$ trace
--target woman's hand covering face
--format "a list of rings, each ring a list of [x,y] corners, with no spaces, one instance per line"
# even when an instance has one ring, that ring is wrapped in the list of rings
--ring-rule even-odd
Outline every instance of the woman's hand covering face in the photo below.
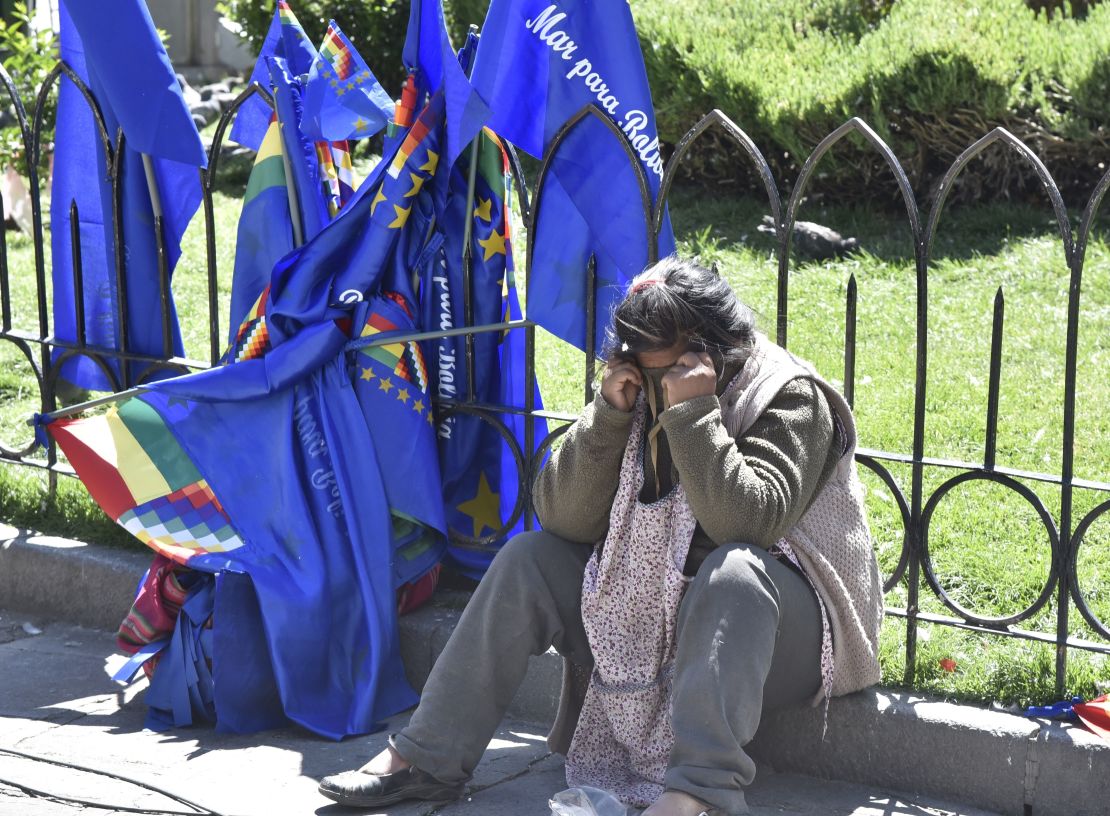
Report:
[[[690,399],[715,394],[717,375],[711,356],[705,352],[687,351],[680,356],[662,379],[665,407],[669,408]]]
[[[636,398],[641,387],[643,380],[641,373],[635,362],[629,359],[621,357],[614,357],[608,361],[601,386],[601,392],[604,398],[613,408],[625,412],[630,412],[634,407]]]

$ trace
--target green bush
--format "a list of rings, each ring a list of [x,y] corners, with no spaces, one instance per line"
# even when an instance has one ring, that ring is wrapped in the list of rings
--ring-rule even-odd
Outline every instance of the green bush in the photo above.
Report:
[[[445,0],[444,5],[454,43],[461,44],[471,24],[482,27],[491,0]]]
[[[673,143],[708,110],[718,107],[753,138],[783,179],[790,179],[819,140],[852,116],[864,118],[891,145],[919,191],[929,192],[962,149],[997,125],[1008,128],[1037,151],[1064,188],[1090,188],[1101,175],[1110,154],[1110,5],[1093,5],[1081,21],[1062,12],[1038,15],[1019,0],[898,0],[889,4],[860,0],[684,0],[633,0],[633,8],[652,84],[663,139]],[[864,184],[871,195],[879,178],[893,191],[893,180],[874,151],[857,144],[839,147],[821,168],[825,187],[848,193]],[[993,150],[983,160],[990,173],[965,177],[960,194],[977,198],[984,177],[989,177],[991,189],[1014,193],[1040,185],[1011,151]],[[737,177],[735,158],[720,139],[709,139],[692,155],[692,171],[721,181]]]
[[[0,22],[0,59],[25,107],[29,126],[33,120],[37,95],[49,72],[53,69],[58,58],[56,38],[51,30],[36,31],[32,28],[25,2],[15,2]],[[22,133],[5,93],[3,106],[11,111],[10,122],[0,128],[0,167],[12,166],[25,175],[26,171]],[[56,104],[56,93],[47,97],[43,120],[49,125],[53,123]],[[48,159],[44,151],[39,169],[40,177],[44,177]]]

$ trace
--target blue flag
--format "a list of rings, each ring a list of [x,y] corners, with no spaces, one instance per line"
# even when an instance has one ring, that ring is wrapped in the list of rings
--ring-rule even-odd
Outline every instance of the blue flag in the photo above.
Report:
[[[380,287],[386,268],[380,260],[385,246],[393,247],[399,233],[414,216],[419,216],[432,205],[438,185],[429,182],[439,174],[444,96],[436,94],[404,137],[377,165],[332,223],[340,229],[326,229],[298,250],[274,265],[266,315],[269,336],[275,345],[304,327],[327,320],[348,319],[354,306]],[[420,195],[426,184],[433,197]]]
[[[651,202],[657,197],[663,169],[649,87],[628,3],[579,0],[492,0],[471,75],[474,87],[491,108],[489,126],[503,137],[538,158],[543,155],[562,126],[587,104],[596,104],[628,138],[646,178]],[[635,173],[625,151],[603,123],[590,116],[573,129],[554,157],[551,171],[536,203],[538,214],[528,296],[528,316],[558,336],[585,349],[586,262],[591,254],[596,255],[598,280],[597,319],[593,332],[600,350],[610,310],[629,279],[648,265],[648,223]],[[656,246],[661,257],[674,251],[674,239],[666,220]]]
[[[264,88],[269,89],[271,85],[271,73],[267,62],[269,58],[277,57],[285,60],[287,71],[293,78],[309,74],[318,54],[286,0],[278,0],[270,27],[264,40],[248,83],[256,82]],[[270,106],[256,94],[246,101],[238,110],[230,135],[231,140],[249,148],[257,150],[263,139],[272,113]]]
[[[89,87],[102,114],[109,139],[114,143],[118,129],[122,127],[126,146],[121,168],[123,247],[115,247],[112,194],[104,148],[91,111],[77,88],[63,78],[59,94],[51,207],[55,336],[62,341],[77,341],[70,224],[70,204],[77,203],[85,297],[84,302],[87,342],[103,348],[120,350],[119,296],[116,285],[116,252],[122,253],[125,265],[128,351],[160,357],[164,352],[154,216],[141,153],[153,158],[155,180],[163,210],[163,233],[170,272],[180,255],[180,240],[202,197],[197,169],[207,165],[203,146],[183,99],[171,65],[144,4],[135,0],[113,0],[96,4],[66,2],[60,7],[61,57]],[[90,358],[68,358],[60,375],[71,383],[93,390],[113,390],[113,382]],[[176,314],[171,298],[169,352],[183,354]],[[142,367],[131,366],[131,378],[142,377]],[[111,372],[118,378],[121,368],[113,363]]]
[[[471,289],[474,325],[493,323],[520,317],[513,277],[508,197],[508,160],[491,131],[485,131],[474,144],[478,157],[473,200],[468,198],[469,152],[465,152],[452,169],[445,210],[438,226],[444,238],[441,249],[423,266],[422,297],[425,327],[444,330],[465,325],[463,264],[464,233],[468,219],[471,227]],[[510,516],[518,500],[520,469],[507,443],[496,427],[472,414],[456,412],[440,420],[438,430],[444,501],[450,527],[467,538],[478,540],[497,535]],[[473,337],[474,368],[473,392],[476,402],[524,408],[524,375],[523,332],[515,331],[504,334],[484,333]],[[466,400],[468,392],[465,337],[447,337],[430,344],[430,376],[440,399]],[[492,549],[453,545],[448,549],[452,562],[465,573],[476,578],[482,575],[492,559]],[[507,414],[500,416],[527,459],[533,454],[524,447],[524,417]],[[493,542],[499,544],[523,527],[519,519]],[[533,420],[536,444],[547,434],[544,420]],[[538,388],[534,394],[536,409],[542,409]]]
[[[411,341],[358,348],[353,359],[355,391],[372,437],[392,519],[395,558],[392,566],[396,588],[421,576],[438,564],[445,552],[447,527],[445,519],[428,372],[421,345]],[[414,308],[405,295],[391,288],[356,308],[354,326],[362,326],[359,335],[362,340],[381,340],[392,334],[415,331]]]
[[[345,336],[332,325],[294,339],[266,357],[212,370],[212,377],[179,380],[143,397],[172,431],[238,531],[244,545],[226,552],[195,556],[186,563],[197,570],[245,572],[253,582],[285,716],[331,738],[372,731],[378,721],[414,703],[417,698],[405,681],[398,651],[390,516],[371,438],[341,351]],[[229,642],[252,639],[257,629],[253,620],[220,619],[221,635]],[[221,688],[217,688],[216,706],[224,729],[244,731],[240,712],[220,705]],[[237,655],[215,653],[212,661],[226,672],[239,661]],[[252,365],[264,369],[265,388],[251,392]]]
[[[321,231],[331,218],[325,191],[326,181],[322,176],[316,143],[304,134],[302,126],[305,116],[303,83],[291,75],[286,61],[280,58],[267,58],[271,73],[277,117],[284,153],[291,174],[299,211],[300,224],[304,241],[309,240]]]
[[[394,102],[373,74],[364,60],[333,20],[329,24],[326,34],[307,81],[305,96],[306,119],[304,128],[306,135],[317,140],[335,141],[370,137],[385,127],[394,118]]]
[[[240,360],[259,351],[252,345],[259,337],[251,330],[257,326],[274,263],[294,247],[293,215],[289,206],[290,189],[297,205],[296,220],[302,244],[317,234],[352,197],[355,184],[349,146],[345,140],[321,141],[314,134],[321,116],[330,121],[336,116],[327,99],[312,101],[313,75],[318,73],[323,57],[313,49],[287,3],[280,3],[256,69],[256,80],[265,81],[273,93],[275,109],[271,110],[259,97],[251,97],[270,117],[264,137],[255,147],[258,155],[248,185],[239,226],[231,302],[229,349],[224,359]],[[334,54],[333,34],[343,35],[330,25],[323,47],[336,71],[345,64],[343,54]],[[252,140],[252,114],[236,120]],[[300,71],[311,58],[313,69],[308,75]],[[265,78],[258,72],[264,67],[269,72]],[[309,113],[315,103],[316,114]]]
[[[451,42],[446,26],[442,0],[411,0],[408,27],[402,54],[403,61],[407,69],[415,74],[417,85],[421,93],[430,96],[442,88],[446,106],[446,162],[451,167],[459,155],[478,133],[489,116],[489,107],[472,86]]]

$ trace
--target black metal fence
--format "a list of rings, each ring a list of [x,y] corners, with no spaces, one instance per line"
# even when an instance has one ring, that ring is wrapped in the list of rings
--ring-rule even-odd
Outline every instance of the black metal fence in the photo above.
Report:
[[[826,137],[807,159],[789,197],[784,198],[762,153],[745,133],[718,110],[708,114],[681,139],[666,165],[657,202],[653,207],[645,173],[628,138],[599,110],[591,105],[564,126],[540,168],[531,202],[519,162],[509,147],[520,213],[526,228],[533,226],[555,150],[585,117],[598,117],[622,146],[639,180],[647,241],[654,249],[677,171],[695,141],[713,127],[719,129],[746,156],[761,183],[774,224],[777,259],[776,340],[787,346],[792,237],[797,215],[821,159],[840,141],[855,133],[882,155],[899,186],[912,239],[916,276],[915,372],[911,451],[859,450],[857,460],[888,488],[903,528],[898,564],[885,578],[885,592],[905,581],[906,605],[886,612],[905,619],[906,683],[913,681],[920,621],[1056,645],[1055,678],[1057,692],[1063,694],[1070,648],[1110,654],[1110,628],[1089,606],[1077,572],[1078,557],[1090,526],[1110,509],[1110,483],[1078,478],[1074,472],[1077,361],[1083,271],[1090,232],[1110,183],[1110,171],[1099,181],[1073,233],[1063,198],[1045,166],[1027,146],[1003,129],[994,130],[966,149],[948,170],[924,219],[904,170],[888,145],[865,122],[854,118]],[[1000,294],[996,300],[991,338],[985,448],[981,462],[958,461],[925,457],[929,283],[939,220],[951,187],[972,160],[997,142],[1017,152],[1040,178],[1051,206],[1070,276],[1067,300],[1061,467],[1057,473],[1020,471],[995,464],[1004,305]],[[213,192],[224,133],[239,106],[252,94],[269,95],[256,85],[246,89],[220,120],[210,149],[208,169],[200,172],[205,230],[209,316],[209,360],[202,361],[171,357],[169,297],[170,286],[160,220],[156,217],[164,356],[153,357],[130,353],[125,332],[119,350],[90,346],[85,340],[82,297],[76,296],[78,340],[61,343],[51,332],[38,167],[43,145],[42,102],[60,81],[75,82],[94,111],[113,189],[116,246],[123,245],[119,216],[122,133],[108,134],[91,96],[69,68],[59,63],[40,91],[32,122],[2,65],[0,75],[21,128],[32,203],[37,332],[13,329],[7,245],[0,229],[0,340],[15,346],[33,368],[43,413],[57,409],[58,370],[67,359],[80,355],[93,359],[119,392],[132,386],[130,361],[143,364],[144,377],[163,370],[184,371],[216,365],[222,352],[217,282],[231,270],[217,270]],[[989,482],[1014,492],[1031,506],[1043,525],[1051,550],[1051,564],[1038,597],[1021,610],[1003,617],[985,617],[961,606],[943,587],[928,543],[933,512],[952,489],[971,480]],[[514,453],[522,489],[502,531],[477,540],[457,531],[453,536],[462,546],[489,547],[522,517],[526,526],[534,524],[528,490],[545,453],[574,417],[535,410],[532,387],[535,380],[535,326],[528,320],[474,327],[468,297],[464,296],[467,326],[446,332],[415,333],[405,339],[434,339],[449,335],[511,330],[525,332],[526,378],[523,413],[555,421],[558,426],[544,439],[534,439],[533,423],[525,422],[525,438],[520,446],[501,417],[521,410],[477,403],[472,390],[465,398],[435,401],[439,419],[456,412],[476,415],[495,426]],[[0,459],[60,474],[72,474],[52,446],[39,453],[29,431],[25,444],[0,441]],[[856,386],[857,287],[854,277],[848,283],[845,305],[844,394],[851,404]],[[1060,513],[1053,515],[1025,481],[1048,483],[1060,489]],[[1073,496],[1078,488],[1108,495],[1080,519],[1073,516]],[[1021,625],[1039,615],[1056,600],[1056,632],[1029,631]],[[951,614],[931,614],[920,611],[922,576],[926,586]],[[583,376],[585,399],[591,399],[596,375],[593,346],[587,348]],[[83,293],[76,213],[71,208],[76,293]],[[1071,635],[1073,610],[1102,640],[1080,639]],[[593,326],[596,284],[592,261],[588,269],[587,326]],[[926,471],[950,471],[954,474],[926,495]],[[892,473],[891,466],[907,467],[911,473],[908,496]],[[124,261],[117,252],[116,283],[119,293],[126,293]],[[127,303],[121,296],[117,316],[120,327],[126,327]],[[470,260],[464,257],[464,285],[469,296]],[[528,272],[531,266],[533,230],[528,229]],[[472,341],[467,347],[466,365],[473,374]]]

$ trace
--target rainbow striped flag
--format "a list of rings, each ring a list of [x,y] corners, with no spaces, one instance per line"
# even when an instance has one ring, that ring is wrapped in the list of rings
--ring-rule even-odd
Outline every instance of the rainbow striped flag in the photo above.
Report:
[[[321,141],[315,142],[316,156],[319,168],[319,175],[323,194],[327,204],[329,215],[334,218],[341,207],[338,175],[333,158],[330,143]]]
[[[184,451],[160,414],[140,398],[131,398],[114,406],[105,414],[85,419],[57,420],[50,429],[94,499],[111,518],[157,552],[182,565],[196,555],[231,552],[244,544],[213,491]]]
[[[346,204],[351,198],[358,187],[358,182],[355,175],[349,143],[345,140],[331,143],[331,152],[338,180],[340,193],[340,206]]]

